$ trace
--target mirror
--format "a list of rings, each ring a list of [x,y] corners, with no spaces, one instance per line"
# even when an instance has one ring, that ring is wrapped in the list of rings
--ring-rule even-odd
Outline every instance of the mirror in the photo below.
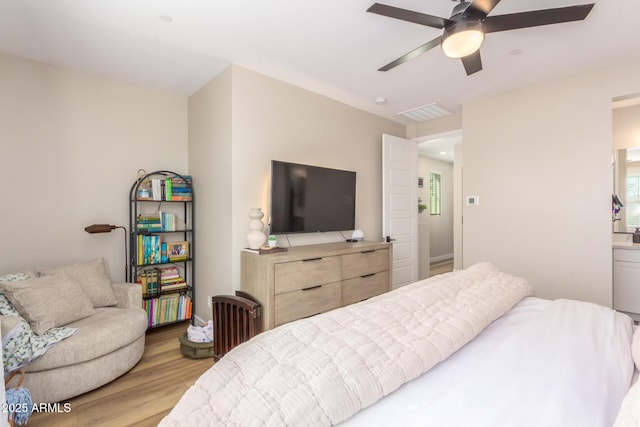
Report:
[[[612,105],[613,179],[614,183],[612,205],[613,232],[620,233],[632,233],[636,227],[640,227],[640,94],[631,94],[613,98]]]
[[[633,232],[636,227],[640,227],[640,148],[617,149],[614,155],[614,196],[612,200],[612,218],[614,225],[614,232],[629,233]]]

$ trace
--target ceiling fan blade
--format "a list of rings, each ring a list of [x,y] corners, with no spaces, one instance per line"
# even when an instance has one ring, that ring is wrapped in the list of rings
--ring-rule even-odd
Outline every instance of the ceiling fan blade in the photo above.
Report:
[[[487,17],[484,22],[485,33],[504,31],[523,28],[584,20],[595,4],[580,5],[558,8],[533,11]]]
[[[375,3],[366,11],[372,13],[397,19],[427,26],[439,29],[443,29],[448,24],[453,22],[445,18],[421,13],[392,6],[376,3]]]
[[[468,76],[482,70],[482,63],[481,59],[480,50],[478,50],[472,54],[465,57],[461,58],[463,65]]]
[[[438,35],[438,37],[430,41],[395,60],[379,69],[378,71],[387,71],[395,67],[420,55],[432,48],[437,46],[441,44],[442,37]]]
[[[480,12],[485,16],[489,14],[496,6],[501,0],[474,0],[469,7]]]

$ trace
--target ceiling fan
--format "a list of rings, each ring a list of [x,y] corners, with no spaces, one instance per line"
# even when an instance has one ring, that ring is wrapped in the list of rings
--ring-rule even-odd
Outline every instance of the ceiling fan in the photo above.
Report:
[[[482,70],[482,63],[479,49],[487,33],[497,32],[573,21],[584,20],[595,4],[589,4],[539,10],[494,16],[487,16],[496,6],[500,0],[474,0],[470,2],[462,0],[452,0],[460,3],[454,7],[450,17],[444,18],[378,3],[374,3],[367,11],[372,13],[443,30],[441,35],[382,67],[377,71],[387,71],[439,45],[448,57],[461,59],[467,76]]]

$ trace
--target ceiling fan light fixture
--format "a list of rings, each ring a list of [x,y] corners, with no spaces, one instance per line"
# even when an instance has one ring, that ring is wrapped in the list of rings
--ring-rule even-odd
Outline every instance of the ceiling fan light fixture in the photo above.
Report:
[[[484,40],[484,33],[481,21],[460,21],[446,28],[443,33],[442,40],[442,48],[445,54],[451,58],[462,58],[474,53],[480,48]]]

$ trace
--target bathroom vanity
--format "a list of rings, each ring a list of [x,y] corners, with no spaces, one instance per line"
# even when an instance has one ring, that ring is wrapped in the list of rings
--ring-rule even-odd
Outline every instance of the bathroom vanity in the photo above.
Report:
[[[613,308],[628,314],[636,321],[640,321],[640,244],[636,244],[632,243],[630,234],[627,234],[628,239],[614,239],[613,244]]]

